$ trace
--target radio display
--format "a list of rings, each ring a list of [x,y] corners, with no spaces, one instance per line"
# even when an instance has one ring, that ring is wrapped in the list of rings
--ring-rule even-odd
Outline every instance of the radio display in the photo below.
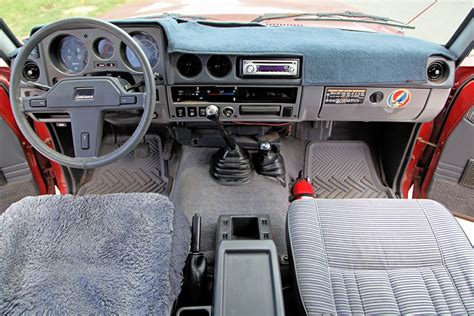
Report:
[[[257,71],[270,72],[282,72],[287,70],[288,68],[288,66],[276,65],[260,65],[258,66],[257,67]]]

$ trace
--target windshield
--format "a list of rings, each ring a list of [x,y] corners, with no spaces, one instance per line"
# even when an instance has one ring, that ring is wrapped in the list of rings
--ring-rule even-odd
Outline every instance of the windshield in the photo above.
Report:
[[[440,1],[436,0],[394,1],[358,1],[354,0],[322,1],[307,0],[303,1],[273,0],[174,0],[166,1],[134,0],[103,0],[92,2],[80,0],[37,0],[33,1],[21,0],[3,0],[1,16],[20,38],[26,38],[32,27],[70,16],[91,16],[105,19],[144,18],[152,18],[161,16],[166,13],[180,16],[184,19],[206,19],[212,21],[223,21],[244,22],[255,21],[269,25],[300,25],[339,28],[363,31],[388,33],[411,36],[444,44],[448,41],[472,7],[472,0]]]

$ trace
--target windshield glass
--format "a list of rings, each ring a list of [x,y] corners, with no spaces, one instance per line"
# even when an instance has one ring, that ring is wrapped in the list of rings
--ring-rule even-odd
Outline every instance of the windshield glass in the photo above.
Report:
[[[171,0],[167,1],[145,0],[103,0],[92,2],[80,0],[37,0],[33,1],[21,0],[3,0],[1,16],[20,38],[26,38],[32,27],[70,16],[90,16],[107,19],[142,18],[155,18],[167,13],[176,15],[186,19],[206,19],[212,21],[223,21],[244,22],[255,21],[269,25],[299,25],[340,28],[363,31],[378,32],[411,36],[444,44],[450,38],[472,7],[472,0],[361,1],[352,0],[324,1],[307,0],[303,1],[273,0]]]

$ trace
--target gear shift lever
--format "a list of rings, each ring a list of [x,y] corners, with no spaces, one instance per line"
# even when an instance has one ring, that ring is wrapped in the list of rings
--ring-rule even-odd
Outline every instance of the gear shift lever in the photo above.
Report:
[[[237,144],[234,138],[231,133],[227,130],[225,128],[223,124],[220,120],[220,112],[219,108],[215,105],[210,105],[206,107],[206,118],[217,123],[219,129],[222,133],[225,141],[228,147],[234,150],[237,146]]]
[[[226,185],[240,185],[248,183],[253,175],[254,171],[253,165],[249,153],[238,145],[234,137],[224,126],[220,118],[220,111],[218,107],[214,105],[209,105],[206,109],[206,116],[210,121],[214,121],[221,132],[226,143],[226,147],[220,149],[212,156],[210,172],[212,177],[219,183]]]

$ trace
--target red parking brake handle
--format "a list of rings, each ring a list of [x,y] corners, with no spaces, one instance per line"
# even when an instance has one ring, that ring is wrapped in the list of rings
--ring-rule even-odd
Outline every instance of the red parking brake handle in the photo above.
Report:
[[[301,177],[296,180],[296,181],[291,190],[292,194],[291,201],[302,199],[308,199],[315,198],[316,195],[312,186],[309,178],[305,178]]]

